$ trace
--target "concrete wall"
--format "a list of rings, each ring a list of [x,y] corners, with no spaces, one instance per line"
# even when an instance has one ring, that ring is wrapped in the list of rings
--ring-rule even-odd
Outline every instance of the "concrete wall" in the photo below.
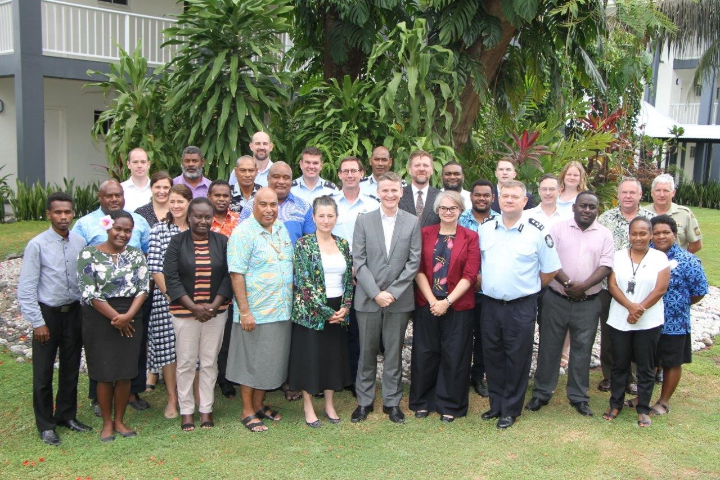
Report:
[[[106,109],[106,104],[100,89],[83,88],[84,82],[78,81],[46,78],[44,82],[45,108],[45,157],[46,181],[61,184],[63,178],[74,178],[76,186],[107,178],[107,173],[101,166],[107,166],[104,150],[104,145],[95,143],[92,138],[91,133],[94,121],[94,111]]]

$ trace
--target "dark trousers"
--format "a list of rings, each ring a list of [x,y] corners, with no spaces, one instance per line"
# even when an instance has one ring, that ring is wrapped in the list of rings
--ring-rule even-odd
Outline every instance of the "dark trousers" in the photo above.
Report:
[[[604,379],[611,380],[613,364],[613,355],[612,338],[610,334],[610,328],[607,324],[612,297],[607,289],[602,289],[599,294],[601,308],[600,313],[601,337],[600,343],[601,351],[600,356],[602,373]],[[634,363],[627,380],[627,384],[636,383]]]
[[[351,378],[355,379],[357,376],[358,365],[360,353],[360,334],[359,334],[357,317],[355,309],[351,307],[348,317],[347,344]]]
[[[570,360],[568,365],[567,398],[573,403],[589,401],[589,373],[592,350],[597,330],[600,304],[598,297],[581,302],[572,302],[560,297],[553,291],[549,291],[545,294],[542,309],[543,322],[540,331],[540,338],[537,368],[534,379],[535,386],[533,392],[533,396],[546,401],[553,396],[559,377],[559,365],[562,351],[567,332],[570,332]]]
[[[40,304],[41,312],[50,335],[48,342],[42,344],[33,339],[32,343],[33,367],[33,406],[38,432],[55,429],[57,423],[75,419],[77,412],[77,388],[82,345],[82,312],[79,302],[75,302],[68,312],[62,313],[59,309]],[[54,363],[59,349],[59,380],[54,413],[53,410],[53,385]]]
[[[473,310],[457,312],[450,309],[445,315],[438,317],[431,314],[429,305],[415,309],[413,316],[413,340],[411,362],[411,381],[409,403],[409,408],[414,411],[423,410],[432,411],[456,417],[467,415],[469,384],[467,380],[469,374],[472,348]]]
[[[476,303],[473,313],[473,330],[472,353],[472,364],[470,374],[471,380],[484,379],[485,373],[485,367],[483,355],[481,331],[482,294],[476,293],[475,299]]]
[[[138,394],[144,392],[147,387],[147,351],[148,329],[150,321],[150,315],[152,303],[150,296],[148,297],[141,307],[143,322],[143,327],[142,332],[135,332],[134,334],[142,333],[142,341],[140,351],[138,358],[138,375],[131,380],[131,394]],[[98,382],[90,378],[89,381],[89,389],[88,398],[92,400],[97,400],[96,388]]]
[[[225,376],[227,367],[227,363],[230,341],[233,319],[233,304],[231,303],[228,308],[228,314],[226,323],[224,329],[224,334],[222,344],[218,356],[218,374],[216,383],[221,385],[226,383],[235,384],[227,380]]]
[[[490,406],[491,410],[500,412],[501,416],[517,416],[521,415],[525,394],[528,386],[537,311],[537,296],[533,295],[508,304],[503,304],[485,296],[483,300],[481,323],[484,361],[490,398]]]
[[[655,354],[662,329],[662,325],[651,329],[623,331],[610,327],[610,335],[612,342],[613,366],[611,374],[611,387],[610,408],[623,409],[626,384],[631,373],[631,362],[635,360],[637,371],[638,398],[636,408],[637,413],[650,414],[649,406],[655,383]]]

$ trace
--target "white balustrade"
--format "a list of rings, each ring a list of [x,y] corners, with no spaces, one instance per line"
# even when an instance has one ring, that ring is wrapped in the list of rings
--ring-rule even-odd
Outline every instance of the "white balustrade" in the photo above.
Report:
[[[0,55],[13,53],[14,49],[13,42],[13,31],[12,4],[11,0],[6,0],[4,1],[0,1]]]
[[[681,124],[698,124],[700,108],[700,103],[683,103],[679,104],[670,104],[670,117],[677,122]],[[713,102],[711,109],[710,124],[714,124],[717,117],[718,106],[718,102]]]
[[[47,55],[106,61],[115,61],[119,59],[120,51],[118,46],[130,53],[135,49],[138,40],[142,39],[142,53],[150,65],[159,65],[169,62],[176,51],[176,46],[160,47],[165,40],[163,30],[174,25],[176,20],[68,3],[56,0],[42,0],[43,38],[43,53]]]

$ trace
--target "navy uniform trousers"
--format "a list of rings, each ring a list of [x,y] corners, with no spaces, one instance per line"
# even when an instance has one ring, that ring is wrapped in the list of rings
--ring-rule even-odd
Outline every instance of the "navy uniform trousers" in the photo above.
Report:
[[[482,347],[490,400],[490,409],[499,412],[501,416],[519,416],[522,412],[526,390],[528,386],[534,339],[535,324],[537,313],[537,295],[535,294],[508,302],[498,301],[487,296],[483,297],[481,317]]]

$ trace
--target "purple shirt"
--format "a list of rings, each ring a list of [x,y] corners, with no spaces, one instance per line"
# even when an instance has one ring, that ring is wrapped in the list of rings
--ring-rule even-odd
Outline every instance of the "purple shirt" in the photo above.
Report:
[[[573,218],[556,223],[549,231],[555,243],[555,247],[558,253],[562,267],[562,271],[573,281],[584,282],[600,266],[613,267],[615,249],[613,237],[611,231],[596,221],[583,232]],[[550,283],[550,288],[566,296],[564,288],[556,279]],[[586,295],[592,295],[598,293],[602,287],[602,282],[598,283],[585,291]]]
[[[203,176],[199,184],[195,187],[194,187],[188,183],[182,174],[173,179],[173,185],[184,185],[188,187],[191,191],[194,198],[203,197],[207,197],[208,190],[211,183],[212,182]]]

